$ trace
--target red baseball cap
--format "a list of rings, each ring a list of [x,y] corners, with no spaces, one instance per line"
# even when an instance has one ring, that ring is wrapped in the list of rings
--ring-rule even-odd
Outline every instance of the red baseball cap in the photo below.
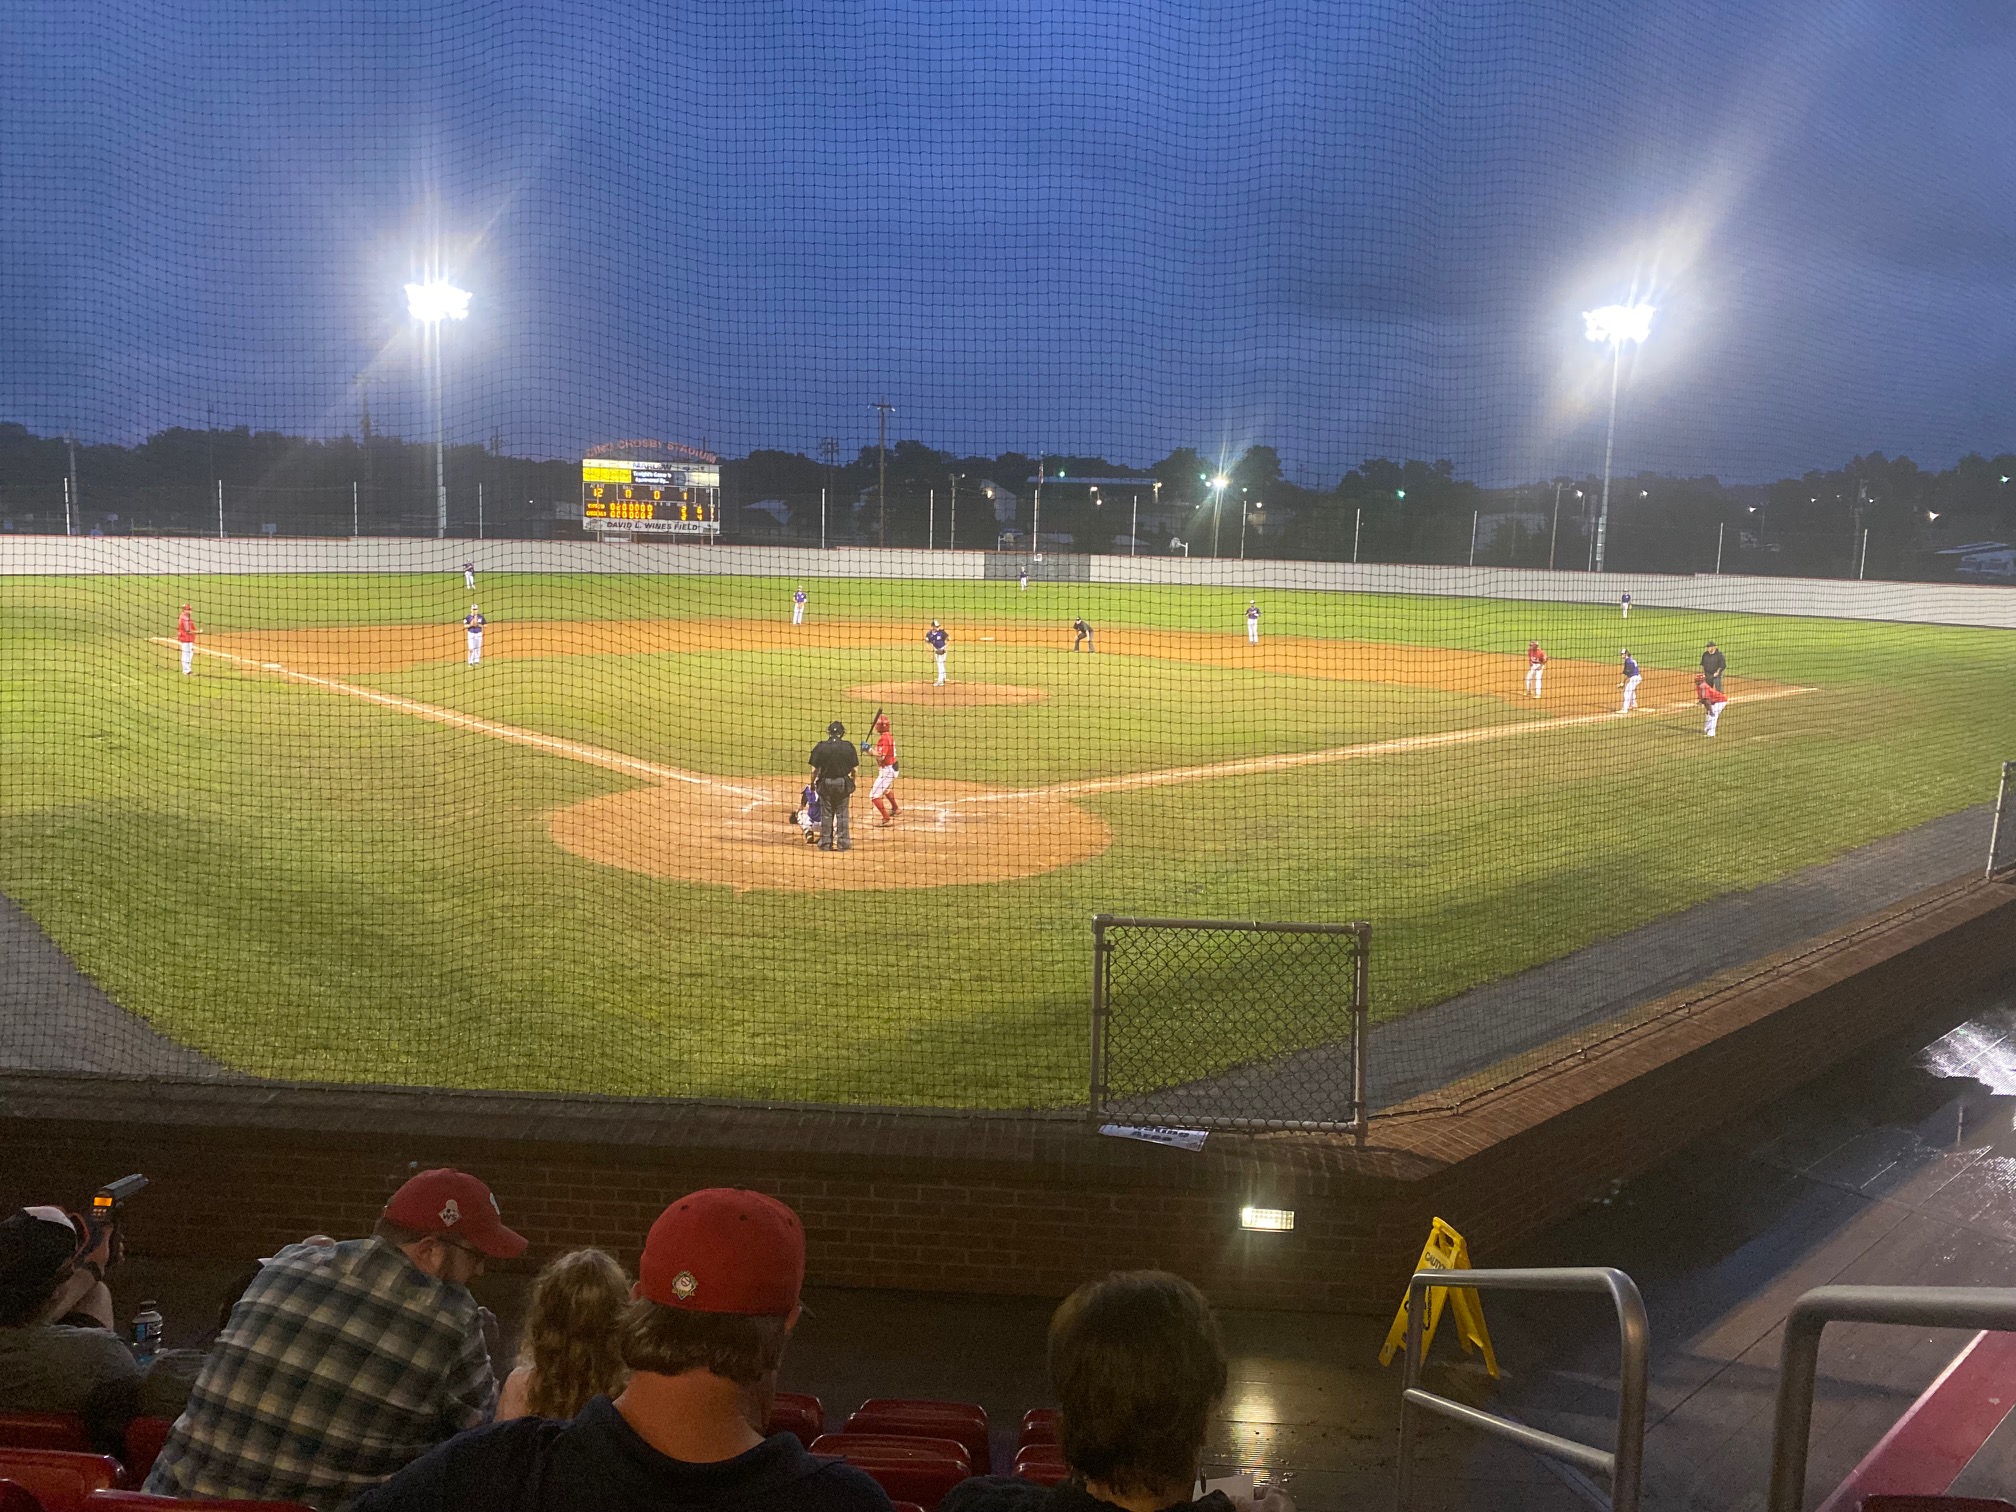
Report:
[[[382,1216],[392,1222],[428,1235],[452,1235],[491,1258],[511,1260],[524,1252],[528,1240],[503,1224],[499,1207],[491,1190],[478,1178],[453,1169],[443,1168],[421,1172],[404,1183],[386,1204]]]
[[[658,1304],[693,1312],[753,1316],[787,1316],[798,1306],[805,1268],[805,1240],[801,1221],[787,1205],[767,1195],[743,1189],[713,1188],[695,1192],[671,1204],[651,1226],[639,1268],[638,1294]]]

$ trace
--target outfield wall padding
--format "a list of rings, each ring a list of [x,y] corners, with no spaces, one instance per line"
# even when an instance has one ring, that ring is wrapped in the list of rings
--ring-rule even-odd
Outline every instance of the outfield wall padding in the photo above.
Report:
[[[997,553],[858,548],[817,549],[761,546],[674,546],[586,541],[494,541],[363,538],[352,540],[0,536],[0,576],[459,572],[462,562],[475,561],[479,572],[750,576],[812,580],[826,578],[979,580],[1002,572]],[[1399,594],[1615,606],[1627,591],[1635,607],[2016,629],[2016,588],[1988,585],[1708,575],[1603,574],[1499,568],[1155,557],[1097,556],[1070,559],[1087,565],[1091,584],[1228,588],[1247,593],[1280,590]]]

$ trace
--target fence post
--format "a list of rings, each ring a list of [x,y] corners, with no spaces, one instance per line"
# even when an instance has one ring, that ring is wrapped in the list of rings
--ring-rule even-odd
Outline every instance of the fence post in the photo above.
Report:
[[[1351,1017],[1352,1067],[1352,1095],[1351,1118],[1359,1144],[1365,1140],[1369,1123],[1366,1058],[1369,1034],[1369,941],[1371,930],[1370,922],[1361,922],[1356,929],[1357,943],[1354,962]]]
[[[1093,918],[1094,936],[1090,1054],[1088,1094],[1088,1118],[1094,1123],[1098,1122],[1103,1106],[1105,1075],[1106,963],[1109,949],[1106,939],[1106,928],[1109,916],[1101,914]]]

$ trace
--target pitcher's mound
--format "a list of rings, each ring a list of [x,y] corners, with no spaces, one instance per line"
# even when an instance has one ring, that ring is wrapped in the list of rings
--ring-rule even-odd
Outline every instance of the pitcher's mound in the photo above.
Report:
[[[549,833],[560,846],[593,862],[657,877],[727,885],[737,890],[818,891],[896,890],[990,883],[1038,875],[1102,854],[1113,837],[1104,819],[1060,797],[994,793],[976,783],[904,778],[897,785],[904,810],[893,826],[881,826],[863,785],[852,801],[853,850],[847,854],[825,853],[805,844],[798,828],[786,821],[798,799],[799,781],[795,778],[735,779],[735,787],[667,783],[596,797],[560,810],[549,817]]]
[[[969,706],[1028,704],[1047,699],[1047,692],[1039,688],[971,682],[949,682],[940,686],[928,681],[861,685],[848,689],[849,698],[873,704]]]

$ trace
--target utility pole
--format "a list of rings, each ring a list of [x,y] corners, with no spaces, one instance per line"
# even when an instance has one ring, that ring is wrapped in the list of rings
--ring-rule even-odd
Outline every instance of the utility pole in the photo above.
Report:
[[[1564,483],[1557,481],[1555,492],[1548,565],[1550,571],[1554,570],[1555,564],[1561,494]]]
[[[950,480],[950,502],[948,532],[948,550],[956,550],[956,517],[957,485],[960,475],[952,474]]]
[[[73,511],[80,507],[81,501],[78,483],[77,446],[74,434],[66,435],[68,451],[69,472],[68,476],[69,504]]]
[[[886,434],[888,414],[895,408],[885,398],[877,401],[874,407],[879,411],[878,456],[878,547],[886,547]]]
[[[928,490],[927,517],[927,550],[935,550],[935,488]]]
[[[1032,523],[1031,546],[1032,554],[1040,558],[1040,510],[1041,494],[1045,478],[1045,461],[1039,457],[1039,468],[1032,503]]]

